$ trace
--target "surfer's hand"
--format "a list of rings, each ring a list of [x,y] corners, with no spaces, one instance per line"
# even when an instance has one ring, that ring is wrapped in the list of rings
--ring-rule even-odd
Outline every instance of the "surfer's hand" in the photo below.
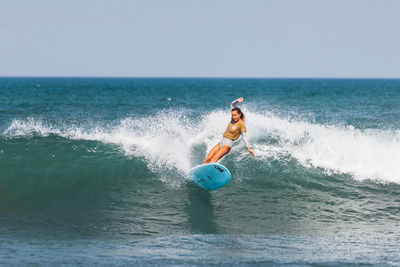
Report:
[[[243,97],[241,97],[236,100],[241,103],[242,101],[243,103]]]
[[[249,153],[254,157],[255,157],[255,155],[253,151],[252,152],[251,148],[247,147],[249,148],[247,148]]]

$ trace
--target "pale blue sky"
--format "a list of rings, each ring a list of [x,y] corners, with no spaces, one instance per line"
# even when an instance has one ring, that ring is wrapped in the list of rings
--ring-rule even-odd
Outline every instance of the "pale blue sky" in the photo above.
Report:
[[[118,77],[323,77],[400,78],[400,1],[350,1],[296,0],[258,1],[235,1],[147,0],[141,1],[63,0],[0,0],[0,76],[95,76]]]

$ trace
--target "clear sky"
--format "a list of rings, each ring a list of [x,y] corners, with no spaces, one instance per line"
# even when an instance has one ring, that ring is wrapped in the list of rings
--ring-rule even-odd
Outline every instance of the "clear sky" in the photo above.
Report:
[[[400,78],[400,1],[300,0],[253,1],[183,0],[114,0],[0,0],[0,76],[95,76],[118,77],[323,77]]]

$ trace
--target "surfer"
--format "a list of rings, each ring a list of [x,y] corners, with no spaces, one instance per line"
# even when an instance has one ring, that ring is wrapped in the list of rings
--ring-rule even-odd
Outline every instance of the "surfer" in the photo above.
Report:
[[[222,140],[218,144],[213,147],[205,159],[203,164],[213,163],[217,162],[221,158],[229,152],[232,146],[233,142],[238,139],[241,135],[249,153],[254,157],[255,155],[251,149],[248,143],[246,130],[245,123],[245,118],[240,108],[236,107],[235,108],[235,104],[243,102],[243,98],[242,97],[233,101],[230,106],[231,110],[232,118],[231,116],[231,121],[228,125],[223,135]]]

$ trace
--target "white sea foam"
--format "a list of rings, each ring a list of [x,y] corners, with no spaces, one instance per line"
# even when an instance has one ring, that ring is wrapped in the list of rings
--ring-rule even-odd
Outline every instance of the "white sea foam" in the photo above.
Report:
[[[197,121],[189,121],[183,112],[171,111],[163,111],[153,117],[137,118],[127,118],[121,121],[116,125],[112,126],[91,124],[86,126],[66,125],[60,125],[54,126],[46,123],[39,119],[29,118],[25,120],[14,120],[2,134],[10,137],[39,135],[40,136],[48,136],[53,134],[70,139],[98,141],[117,145],[123,150],[126,155],[140,156],[145,157],[148,163],[151,168],[165,167],[175,169],[185,174],[193,165],[190,155],[192,151],[193,146],[205,143],[209,146],[214,145],[218,142],[225,123],[229,116],[228,112],[214,112],[206,117],[199,117]]]
[[[42,121],[42,120],[31,118],[29,118],[25,120],[19,120],[17,119],[13,120],[9,127],[5,130],[3,134],[7,136],[27,136],[35,134],[37,134],[41,136],[47,136],[50,134],[61,134],[61,131],[57,128],[45,125]]]
[[[400,132],[393,130],[363,130],[335,125],[322,125],[299,120],[293,120],[279,117],[272,114],[245,111],[246,115],[246,125],[251,145],[260,164],[272,157],[278,159],[289,156],[293,157],[306,168],[320,168],[329,173],[341,173],[350,174],[356,179],[361,181],[367,179],[380,181],[400,183],[400,168],[398,162],[400,155]],[[44,136],[53,134],[72,139],[93,140],[118,145],[128,156],[132,155],[145,157],[150,167],[155,168],[162,166],[175,169],[183,173],[199,162],[191,162],[191,152],[196,145],[203,144],[207,145],[207,152],[219,141],[230,117],[229,112],[218,110],[197,118],[188,119],[184,111],[169,110],[161,112],[154,117],[136,118],[127,118],[112,127],[105,125],[73,126],[69,125],[49,125],[40,120],[33,119],[19,120],[14,120],[2,134],[9,136],[19,136],[37,134]],[[234,145],[233,151],[239,151],[235,160],[239,161],[248,155],[240,141],[240,145]]]
[[[300,162],[304,167],[315,167],[324,169],[329,173],[344,173],[352,175],[354,178],[361,181],[367,179],[389,182],[393,182],[400,183],[400,168],[398,162],[400,155],[400,132],[392,130],[369,129],[365,130],[356,129],[351,126],[346,127],[342,126],[326,125],[322,125],[299,121],[293,121],[276,117],[271,115],[248,113],[248,129],[253,129],[254,134],[258,137],[265,135],[270,135],[278,140],[278,145],[258,144],[256,151],[262,157],[280,156],[283,154],[289,154]]]

